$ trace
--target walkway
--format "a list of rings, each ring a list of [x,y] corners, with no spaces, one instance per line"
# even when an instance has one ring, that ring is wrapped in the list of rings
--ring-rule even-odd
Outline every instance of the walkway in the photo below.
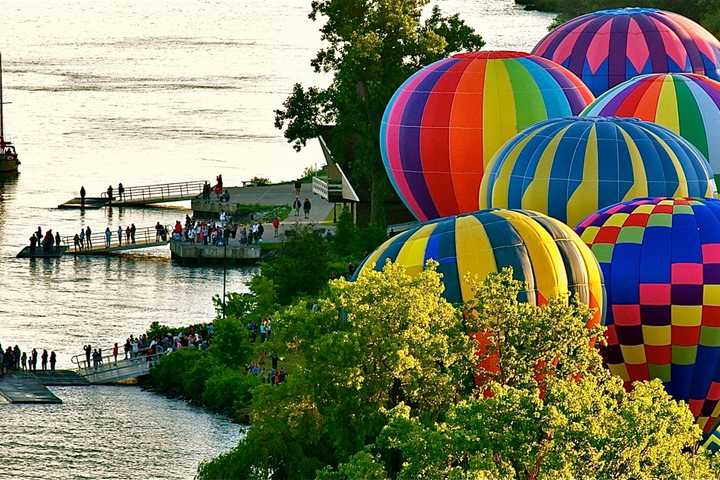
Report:
[[[111,235],[110,242],[106,242],[104,231],[92,234],[90,246],[87,243],[86,237],[84,248],[75,249],[74,244],[74,236],[68,236],[62,237],[62,244],[69,246],[65,252],[66,255],[104,255],[126,251],[168,245],[171,233],[169,227],[165,226],[166,232],[165,240],[157,236],[157,231],[155,226],[136,229],[135,238],[128,243],[124,229],[122,237],[118,237],[118,230],[111,230]]]
[[[133,379],[149,374],[151,366],[158,362],[160,358],[169,352],[155,354],[149,357],[142,351],[137,357],[125,359],[123,352],[119,355],[116,363],[112,355],[106,355],[102,357],[102,362],[97,368],[88,364],[83,355],[78,355],[72,358],[72,362],[77,365],[77,374],[83,378],[90,384],[111,384],[125,381]]]
[[[193,199],[191,205],[194,212],[211,213],[219,213],[222,209],[231,212],[239,205],[260,205],[269,206],[292,205],[296,195],[293,183],[286,183],[264,186],[226,187],[231,199],[227,202],[219,202],[213,193],[209,201],[199,198]],[[305,220],[301,210],[301,216],[297,219],[302,223],[311,223],[315,224],[325,221],[332,212],[333,204],[312,193],[312,183],[303,183],[301,189],[299,197],[302,202],[307,197],[311,202],[312,207],[309,218]],[[292,213],[288,220],[296,221]]]
[[[113,185],[113,197],[111,203],[106,192],[97,197],[86,197],[84,206],[79,196],[57,206],[61,209],[82,208],[92,209],[107,206],[138,206],[174,202],[191,200],[202,193],[205,181],[192,181],[125,187],[122,196],[117,190],[117,185]]]

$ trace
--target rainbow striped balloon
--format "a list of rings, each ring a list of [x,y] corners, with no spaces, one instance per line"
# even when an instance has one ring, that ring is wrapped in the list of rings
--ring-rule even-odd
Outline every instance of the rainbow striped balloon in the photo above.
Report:
[[[712,34],[696,23],[675,13],[649,8],[624,8],[599,11],[570,20],[549,33],[533,50],[534,54],[550,59],[566,67],[580,77],[595,95],[599,95],[611,88],[639,74],[683,72],[704,74],[714,79],[720,79],[720,43]]]
[[[488,161],[506,141],[523,129],[541,120],[577,114],[594,98],[580,80],[567,70],[545,59],[520,52],[477,52],[456,55],[439,61],[415,73],[397,90],[386,108],[380,131],[380,144],[383,161],[393,186],[410,211],[421,221],[476,210],[478,189]]]
[[[550,299],[565,294],[578,294],[580,300],[596,310],[596,321],[600,321],[604,313],[604,289],[598,264],[591,252],[571,229],[557,220],[534,212],[496,209],[482,211],[439,219],[415,227],[391,238],[366,258],[355,273],[355,277],[371,270],[380,270],[388,260],[404,265],[411,275],[419,273],[431,258],[439,263],[438,271],[442,273],[446,299],[452,303],[460,303],[474,296],[465,274],[475,274],[482,280],[490,273],[511,266],[516,279],[526,282],[527,289],[523,294],[523,299],[533,304],[544,304]]]
[[[582,116],[608,116],[635,117],[662,125],[684,138],[696,147],[709,162],[717,179],[720,172],[720,82],[708,78],[699,74],[676,73],[672,74],[652,74],[636,77],[610,90],[597,99],[583,111]]]
[[[592,212],[617,202],[645,196],[684,196],[713,197],[717,193],[710,167],[700,152],[686,141],[662,126],[636,119],[592,117],[572,117],[542,122],[527,129],[507,143],[494,159],[482,183],[479,198],[479,208],[519,208],[539,211],[573,226]]]
[[[717,424],[720,414],[720,201],[713,199],[691,198],[643,198],[613,205],[593,214],[579,224],[577,231],[592,250],[601,266],[607,291],[607,314],[605,318],[607,345],[602,354],[611,372],[620,377],[630,386],[632,382],[659,378],[673,398],[687,402],[700,427],[708,435]]]

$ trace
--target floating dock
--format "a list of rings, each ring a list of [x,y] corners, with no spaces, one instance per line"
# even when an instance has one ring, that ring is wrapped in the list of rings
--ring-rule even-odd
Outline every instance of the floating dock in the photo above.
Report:
[[[12,404],[59,404],[63,402],[46,387],[49,386],[74,386],[89,385],[88,381],[73,371],[63,370],[52,372],[48,371],[40,372],[17,371],[7,374],[0,378],[0,396]]]
[[[108,202],[107,198],[97,197],[86,197],[83,205],[82,197],[77,197],[57,206],[60,209],[98,209],[106,206]]]
[[[25,246],[16,256],[16,258],[57,258],[61,257],[65,254],[68,247],[66,246],[55,246],[48,250],[45,250],[42,246],[38,246],[33,251],[29,246]]]

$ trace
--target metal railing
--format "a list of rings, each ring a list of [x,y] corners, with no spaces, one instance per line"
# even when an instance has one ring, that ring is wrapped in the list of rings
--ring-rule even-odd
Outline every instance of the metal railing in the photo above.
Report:
[[[87,252],[98,251],[128,247],[136,248],[143,245],[150,245],[166,243],[170,240],[172,233],[170,227],[165,225],[165,239],[159,234],[156,226],[139,228],[135,230],[135,234],[128,239],[125,228],[122,232],[122,236],[118,236],[118,229],[111,229],[111,234],[108,242],[105,232],[91,233],[89,243],[88,237],[84,237],[83,245],[77,247],[77,252]],[[75,251],[74,236],[61,236],[61,244],[68,246],[68,251]]]
[[[124,346],[118,347],[123,349],[123,350],[118,352],[117,361],[113,353],[103,354],[99,363],[95,365],[91,354],[90,363],[88,363],[86,355],[76,355],[71,358],[71,362],[77,366],[78,371],[88,374],[109,372],[113,370],[124,369],[132,365],[137,365],[145,363],[152,364],[159,358],[172,352],[170,349],[148,355],[152,348],[142,349],[135,353],[130,352],[126,358],[124,351]],[[112,347],[106,351],[112,352]]]
[[[113,186],[112,201],[117,203],[152,201],[163,200],[168,198],[187,197],[193,197],[202,194],[205,181],[190,181],[186,182],[181,182],[139,186],[133,186],[125,187],[122,196],[115,186]],[[104,199],[108,199],[108,193],[105,192],[100,195]]]

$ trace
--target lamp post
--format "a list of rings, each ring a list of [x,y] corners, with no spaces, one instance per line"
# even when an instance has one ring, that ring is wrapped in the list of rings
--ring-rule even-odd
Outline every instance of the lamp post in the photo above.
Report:
[[[226,274],[227,270],[226,266],[227,246],[227,239],[223,239],[224,248],[223,265],[223,294],[222,303],[223,319],[225,319],[226,313]]]

